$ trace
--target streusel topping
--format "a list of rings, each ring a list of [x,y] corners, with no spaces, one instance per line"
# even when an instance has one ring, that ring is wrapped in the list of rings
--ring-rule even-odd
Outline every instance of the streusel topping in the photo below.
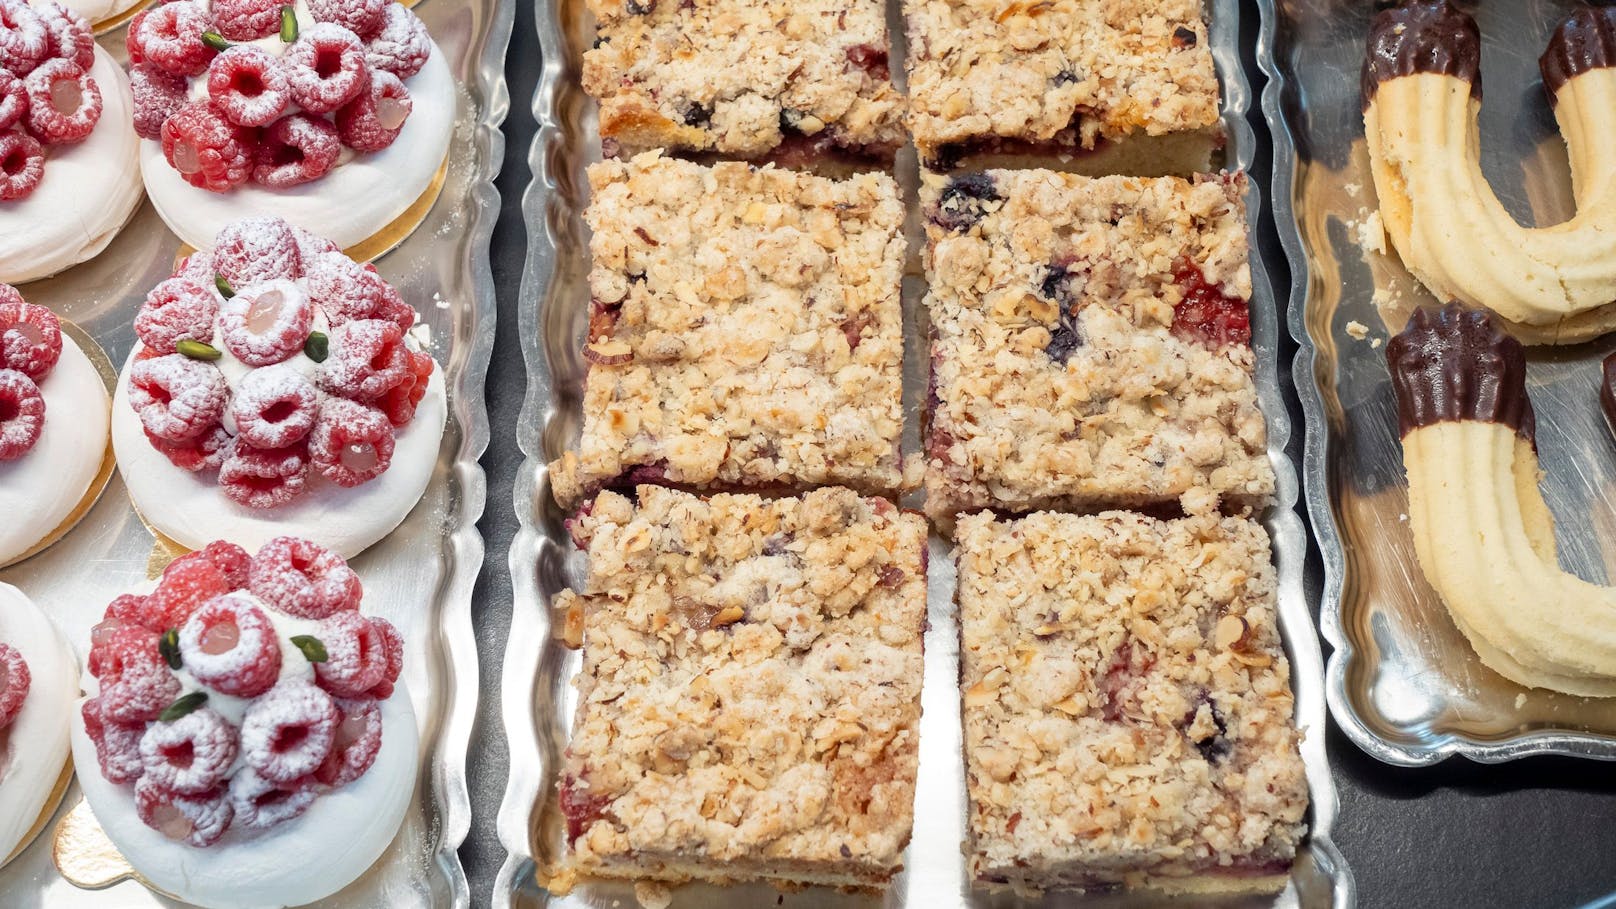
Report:
[[[579,449],[552,465],[556,499],[569,508],[603,486],[644,479],[701,488],[848,485],[868,492],[894,489],[902,483],[898,443],[901,431],[903,211],[894,179],[875,173],[838,181],[776,168],[723,162],[711,168],[647,153],[626,162],[606,161],[589,169],[593,195],[585,217],[592,229],[592,316],[585,356],[591,360],[583,408],[586,417]]]

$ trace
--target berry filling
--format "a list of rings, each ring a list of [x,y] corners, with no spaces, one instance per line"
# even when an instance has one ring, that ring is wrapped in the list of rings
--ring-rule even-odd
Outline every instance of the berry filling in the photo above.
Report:
[[[144,12],[132,19],[127,37],[135,96],[135,126],[141,137],[162,141],[167,162],[193,186],[224,193],[250,180],[276,190],[316,181],[338,166],[344,146],[358,153],[378,152],[394,143],[413,109],[404,81],[420,71],[433,47],[422,22],[404,5],[383,0],[314,0],[307,9],[315,21],[299,23],[279,0],[178,0]],[[204,77],[207,99],[194,101],[185,80]]]
[[[1225,294],[1220,288],[1208,282],[1198,266],[1186,262],[1175,271],[1175,279],[1184,291],[1183,300],[1175,306],[1171,329],[1176,335],[1196,340],[1213,348],[1232,344],[1250,345],[1251,331],[1248,306],[1244,298]]]
[[[233,544],[217,542],[172,562],[151,596],[123,595],[113,601],[92,633],[88,667],[101,689],[82,704],[81,714],[104,777],[116,785],[132,785],[136,811],[144,823],[175,841],[206,848],[235,827],[252,835],[303,815],[325,793],[361,779],[376,762],[384,734],[380,701],[390,697],[402,667],[403,641],[390,623],[359,614],[360,582],[343,560],[306,541],[282,537],[252,556]],[[27,689],[26,672],[0,643],[0,730]],[[300,611],[282,609],[280,601],[296,602]]]
[[[19,651],[4,642],[0,642],[0,731],[4,730],[14,722],[30,689],[31,677],[28,665]]]

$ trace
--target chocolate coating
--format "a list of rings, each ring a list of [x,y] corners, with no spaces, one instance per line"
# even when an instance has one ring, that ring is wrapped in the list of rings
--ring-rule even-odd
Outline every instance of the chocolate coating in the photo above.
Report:
[[[1400,435],[1405,436],[1414,429],[1446,421],[1480,421],[1504,424],[1529,440],[1535,439],[1535,419],[1525,386],[1526,367],[1522,343],[1495,327],[1490,313],[1450,303],[1440,308],[1421,308],[1414,313],[1406,328],[1387,343],[1387,358],[1398,409]]]
[[[1479,30],[1473,19],[1444,0],[1410,0],[1377,14],[1371,25],[1361,81],[1363,105],[1367,108],[1380,84],[1391,79],[1422,73],[1450,75],[1469,82],[1473,99],[1481,97],[1480,63],[1481,49]]]
[[[1559,90],[1568,80],[1591,70],[1616,66],[1616,8],[1579,6],[1555,31],[1547,48],[1539,60],[1544,85],[1552,105]]]

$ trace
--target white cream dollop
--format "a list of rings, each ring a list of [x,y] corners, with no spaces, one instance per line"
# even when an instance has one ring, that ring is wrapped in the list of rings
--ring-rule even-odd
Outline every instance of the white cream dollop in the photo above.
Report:
[[[46,405],[45,423],[35,447],[16,460],[0,462],[0,514],[7,518],[0,522],[0,566],[10,563],[48,537],[79,507],[100,470],[108,442],[108,397],[101,376],[75,341],[64,332],[62,352],[57,365],[39,386]]]
[[[0,753],[0,866],[25,845],[23,841],[45,811],[68,758],[68,728],[78,694],[76,660],[64,637],[50,619],[17,588],[0,582],[0,642],[16,648],[27,662],[31,679],[29,692],[15,720],[0,736],[7,753]]]
[[[249,183],[222,194],[191,186],[165,159],[160,143],[148,140],[140,142],[140,167],[148,193],[163,220],[183,241],[196,248],[207,248],[222,228],[245,217],[277,216],[326,238],[345,249],[365,241],[399,218],[430,186],[447,154],[457,112],[457,89],[442,50],[435,43],[423,68],[404,83],[412,96],[412,110],[394,144],[379,152],[355,156],[318,180],[288,189],[274,189]],[[304,5],[297,6],[301,26],[313,24]]]
[[[54,274],[97,256],[122,229],[142,200],[142,184],[135,171],[138,161],[138,140],[133,127],[133,98],[127,78],[107,52],[97,46],[91,74],[103,98],[103,114],[91,134],[82,143],[47,147],[44,176],[33,193],[23,199],[0,203],[0,283],[20,284]]]

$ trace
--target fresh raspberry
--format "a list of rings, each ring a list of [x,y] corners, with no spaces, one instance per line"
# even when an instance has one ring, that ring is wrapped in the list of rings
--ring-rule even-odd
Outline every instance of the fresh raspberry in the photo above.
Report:
[[[221,371],[213,363],[190,359],[178,353],[137,361],[129,368],[128,399],[148,432],[169,442],[184,443],[197,439],[221,421],[228,400],[229,387]]]
[[[96,647],[109,640],[113,633],[127,625],[155,632],[164,632],[161,613],[150,596],[123,594],[115,598],[104,611],[103,620],[92,627],[91,635],[92,645],[92,663]],[[91,665],[92,675],[100,675]]]
[[[171,722],[155,722],[148,727],[140,743],[144,777],[149,783],[174,793],[185,795],[203,795],[225,780],[238,751],[235,729],[214,710],[202,706]]]
[[[250,130],[230,123],[217,108],[207,102],[190,102],[175,112],[162,124],[160,140],[166,160],[189,184],[215,192],[223,192],[246,183],[250,177],[257,152],[255,139]],[[158,10],[171,8],[173,4]]]
[[[215,239],[211,269],[239,291],[251,284],[279,279],[294,280],[302,276],[303,272],[296,234],[288,223],[278,217],[249,217],[234,222],[221,229]]]
[[[281,651],[275,627],[265,612],[246,598],[235,595],[226,595],[210,600],[195,612],[179,630],[178,643],[184,666],[200,683],[222,694],[245,698],[254,698],[271,688],[277,680],[281,669]]]
[[[225,347],[237,358],[249,366],[262,367],[282,362],[302,351],[313,325],[313,306],[299,285],[285,279],[277,279],[237,287],[235,296],[223,303],[220,327]]]
[[[432,43],[426,27],[416,15],[401,3],[388,3],[385,7],[381,30],[367,44],[365,57],[370,69],[389,72],[401,79],[408,79],[421,70],[432,51]]]
[[[280,26],[282,0],[212,0],[211,11],[215,28],[226,40],[238,42],[246,42],[278,34]]]
[[[39,142],[25,133],[14,131],[0,132],[0,202],[23,199],[32,194],[42,178],[45,164],[43,149]]]
[[[205,287],[215,287],[216,270],[212,251],[198,251],[184,258],[180,263],[173,276],[189,278]]]
[[[276,189],[286,189],[314,181],[330,172],[335,166],[341,152],[341,143],[335,128],[325,119],[304,114],[296,114],[279,119],[263,133],[252,177],[256,183]]]
[[[311,382],[300,372],[288,365],[251,371],[245,376],[238,387],[231,403],[231,411],[241,440],[257,448],[278,448],[293,444],[307,438],[316,425],[316,419],[320,412],[320,395]],[[311,450],[311,458],[318,467],[319,462]]]
[[[147,826],[163,834],[170,839],[200,848],[210,846],[222,837],[233,820],[232,806],[224,785],[197,796],[182,795],[165,790],[145,775],[135,785],[135,803],[138,815]]]
[[[375,478],[388,470],[395,445],[393,425],[383,412],[373,407],[338,397],[328,397],[322,406],[310,440],[310,454],[314,467],[328,480],[341,487],[356,487]]]
[[[63,342],[58,317],[47,308],[9,299],[0,303],[0,367],[20,371],[38,383],[50,374],[60,357]]]
[[[156,590],[152,594],[152,607],[161,618],[163,630],[182,628],[206,603],[232,592],[232,581],[205,551],[189,553],[173,561],[165,568]]]
[[[134,119],[135,131],[142,138],[160,142],[163,122],[189,102],[186,78],[168,73],[152,64],[147,63],[134,66],[129,73],[134,102]]]
[[[409,92],[398,77],[384,70],[374,70],[371,75],[370,88],[336,111],[335,122],[338,134],[343,144],[359,152],[375,152],[387,148],[396,140],[412,110],[413,105]]]
[[[8,70],[0,68],[0,133],[9,130],[23,120],[29,106],[29,98],[23,78],[14,75]]]
[[[188,77],[198,75],[207,68],[216,51],[203,41],[202,35],[210,28],[208,13],[197,3],[183,0],[154,7],[140,13],[131,20],[126,37],[126,42],[131,64],[149,63],[172,75]]]
[[[25,374],[15,370],[0,369],[0,462],[16,460],[29,452],[37,443],[42,432],[46,413],[46,405],[37,385]]]
[[[322,621],[315,635],[324,646],[327,656],[326,661],[314,664],[315,677],[318,685],[336,697],[360,697],[385,680],[387,661],[383,632],[357,611],[341,611]]]
[[[27,664],[20,652],[4,642],[0,642],[0,731],[4,730],[14,721],[28,693],[31,683],[31,675]]]
[[[233,438],[221,425],[215,424],[193,440],[182,443],[176,443],[157,437],[148,430],[144,433],[151,445],[168,459],[174,466],[189,472],[199,472],[219,469],[230,454]]]
[[[368,40],[379,32],[383,24],[386,0],[310,0],[309,7],[317,21],[333,23],[349,30],[361,39]]]
[[[331,752],[341,715],[328,694],[316,686],[302,682],[288,682],[276,686],[248,706],[241,726],[241,748],[246,764],[270,782],[289,783],[314,773],[325,761]]]
[[[305,259],[305,274],[309,296],[326,316],[329,325],[332,329],[350,321],[385,317],[377,313],[393,313],[393,303],[407,308],[394,288],[381,278],[373,265],[357,263],[339,251],[332,251]]]
[[[120,597],[110,604],[102,621],[92,626],[90,652],[87,659],[87,669],[97,678],[113,673],[122,663],[124,653],[131,650],[137,652],[153,647],[163,627],[161,611],[146,597],[128,599]]]
[[[294,500],[305,491],[309,465],[307,447],[304,443],[278,449],[256,449],[238,440],[219,470],[218,483],[225,495],[233,501],[250,508],[263,509],[278,507]]]
[[[334,701],[341,715],[330,755],[314,775],[320,783],[335,788],[345,785],[363,776],[373,764],[381,746],[383,725],[379,706],[375,700],[338,698]]]
[[[272,123],[284,113],[291,102],[290,90],[279,63],[274,57],[257,47],[243,45],[232,47],[216,57],[210,65],[207,78],[208,91],[212,101],[231,122],[242,126],[259,127]]]
[[[232,591],[246,588],[250,571],[251,557],[241,546],[221,540],[210,543],[200,551],[221,573]]]
[[[411,379],[394,388],[376,402],[376,406],[384,413],[395,427],[403,427],[412,422],[417,408],[428,390],[435,363],[428,354],[409,351],[408,356],[412,373]]]
[[[218,298],[212,287],[184,276],[174,276],[161,282],[149,292],[134,322],[135,332],[144,346],[160,355],[175,354],[177,341],[186,339],[212,344],[215,323],[219,311]]]
[[[358,610],[363,588],[358,577],[341,557],[310,541],[292,537],[278,537],[264,544],[253,559],[249,580],[249,590],[277,610],[296,617],[323,620],[338,612]]]
[[[396,684],[402,672],[404,656],[404,642],[402,636],[392,624],[384,619],[376,617],[369,619],[372,625],[382,637],[386,665],[381,682],[374,686],[367,692],[368,696],[380,700],[384,700],[392,696]]]
[[[331,241],[302,228],[294,225],[291,230],[296,238],[300,259],[306,274],[308,263],[328,252],[341,252],[338,246]]]
[[[48,144],[74,144],[82,141],[90,135],[100,118],[103,107],[102,97],[98,86],[85,70],[70,60],[56,59],[41,64],[24,79],[30,96],[28,120],[29,129],[35,137]]]
[[[332,394],[362,401],[375,401],[412,376],[401,329],[392,322],[368,319],[350,322],[332,331],[328,357],[320,367],[317,380],[321,388]]]
[[[230,781],[229,790],[237,824],[250,829],[265,829],[296,818],[305,812],[318,796],[313,779],[305,778],[282,784],[270,782],[250,767],[238,771]]]
[[[102,697],[98,696],[86,700],[80,709],[87,735],[95,746],[103,777],[113,784],[120,785],[136,782],[144,771],[139,747],[147,726],[143,723],[122,723],[106,719]]]
[[[289,48],[282,60],[295,102],[306,111],[318,114],[333,112],[359,95],[368,83],[368,71],[364,46],[353,32],[339,25],[328,23],[319,23],[303,31],[298,41]]]
[[[24,76],[47,57],[50,49],[50,37],[43,20],[32,9],[28,0],[0,0],[0,69],[6,69],[18,76]]]
[[[90,24],[83,16],[52,0],[36,0],[32,7],[42,21],[50,38],[50,47],[46,57],[71,60],[88,73],[94,63],[96,45]]]
[[[97,668],[101,670],[99,695],[104,718],[110,722],[133,723],[155,720],[181,693],[181,684],[159,652],[157,634],[132,626],[126,626],[113,635],[98,657]]]

